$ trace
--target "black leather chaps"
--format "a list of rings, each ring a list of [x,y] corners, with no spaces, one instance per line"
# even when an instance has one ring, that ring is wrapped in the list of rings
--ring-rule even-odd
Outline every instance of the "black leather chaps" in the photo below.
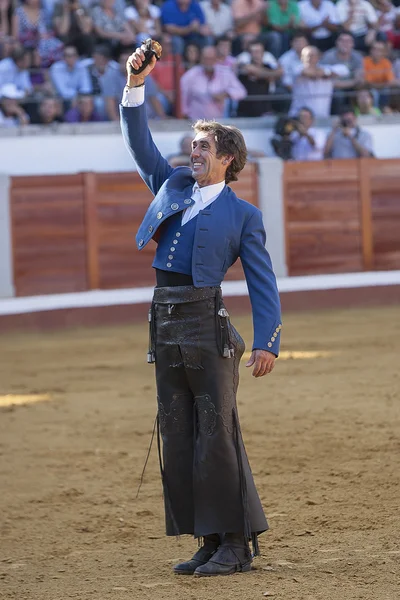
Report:
[[[156,287],[150,314],[150,335],[149,362],[155,361],[158,399],[158,435],[165,507],[167,535],[191,534],[196,537],[225,532],[241,532],[253,541],[254,554],[258,553],[257,535],[269,528],[257,493],[242,439],[237,412],[236,396],[239,380],[239,363],[244,351],[244,341],[230,322],[228,313],[222,301],[220,288],[196,288],[192,286]]]

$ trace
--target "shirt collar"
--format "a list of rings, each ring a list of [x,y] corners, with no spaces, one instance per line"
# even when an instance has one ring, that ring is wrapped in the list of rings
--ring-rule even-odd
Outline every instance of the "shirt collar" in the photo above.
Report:
[[[200,188],[196,181],[193,187],[193,194],[198,190],[200,191],[201,201],[205,204],[215,197],[221,193],[225,186],[225,181],[221,181],[221,182]]]

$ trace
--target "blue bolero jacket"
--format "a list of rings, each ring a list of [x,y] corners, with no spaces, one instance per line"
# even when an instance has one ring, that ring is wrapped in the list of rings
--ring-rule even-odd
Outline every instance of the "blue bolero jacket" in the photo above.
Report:
[[[192,262],[192,276],[195,287],[206,287],[219,286],[230,266],[240,257],[243,266],[252,307],[254,334],[253,349],[264,349],[278,355],[281,329],[280,303],[276,280],[269,255],[265,247],[266,237],[261,211],[256,207],[237,197],[230,187],[226,186],[218,198],[198,215],[194,242]],[[193,202],[191,198],[194,181],[189,167],[172,168],[154,144],[147,122],[145,104],[138,107],[120,107],[122,133],[126,145],[136,164],[141,177],[155,196],[146,213],[136,236],[137,247],[140,251],[152,239],[161,223],[171,215],[184,210]]]

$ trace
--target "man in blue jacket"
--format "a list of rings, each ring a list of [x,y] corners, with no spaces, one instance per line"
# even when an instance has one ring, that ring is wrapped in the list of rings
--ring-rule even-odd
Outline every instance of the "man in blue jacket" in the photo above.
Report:
[[[145,77],[153,70],[155,57],[139,76],[131,74],[131,67],[139,70],[144,59],[143,49],[139,48],[129,57],[127,65],[128,78],[121,105],[121,126],[126,146],[136,162],[139,173],[155,196],[138,231],[137,244],[140,251],[153,238],[158,243],[153,264],[157,283],[149,316],[150,334],[149,362],[155,362],[158,397],[158,430],[163,442],[161,468],[164,496],[167,535],[190,534],[204,542],[192,559],[174,567],[175,573],[201,576],[222,575],[250,571],[252,559],[249,540],[253,547],[253,556],[258,554],[257,536],[269,528],[253,480],[241,435],[236,404],[239,363],[244,351],[243,340],[230,322],[228,313],[222,301],[220,285],[228,268],[240,257],[244,269],[252,306],[254,329],[253,351],[247,366],[253,366],[253,376],[260,377],[271,372],[278,352],[281,326],[279,297],[270,259],[265,246],[265,232],[260,211],[252,205],[238,198],[227,184],[236,179],[246,162],[247,151],[243,137],[238,129],[211,121],[199,121],[193,126],[196,134],[192,143],[191,166],[172,168],[154,145],[148,126],[144,104]]]

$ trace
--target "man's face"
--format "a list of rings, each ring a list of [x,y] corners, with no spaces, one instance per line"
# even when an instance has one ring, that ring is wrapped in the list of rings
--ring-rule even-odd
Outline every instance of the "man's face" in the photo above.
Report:
[[[299,120],[302,125],[307,129],[308,129],[312,126],[313,122],[313,118],[311,114],[308,110],[301,110],[299,113]]]
[[[319,53],[317,49],[313,47],[307,46],[308,47],[304,48],[301,54],[301,60],[305,66],[315,67],[317,65],[319,58]]]
[[[182,12],[186,12],[190,6],[191,0],[177,0],[177,3],[179,8]]]
[[[357,94],[357,104],[362,107],[367,107],[369,108],[373,106],[373,101],[370,93],[369,90],[360,90]]]
[[[370,53],[372,58],[377,61],[381,60],[385,55],[385,45],[380,42],[376,42],[372,45]]]
[[[101,72],[104,72],[106,68],[109,61],[109,59],[102,54],[100,53],[96,53],[96,51],[93,55],[93,59],[95,67]]]
[[[57,101],[52,98],[46,98],[42,103],[40,109],[41,114],[46,121],[52,121],[57,116],[58,112],[58,108]]]
[[[31,62],[30,55],[28,54],[26,54],[17,61],[16,62],[18,69],[22,71],[27,69],[31,66]]]
[[[78,58],[78,54],[75,48],[67,46],[64,50],[64,59],[66,63],[70,68],[74,67],[76,63]]]
[[[81,114],[84,118],[89,118],[91,115],[93,111],[93,99],[89,96],[83,96],[79,98],[78,103],[78,107]]]
[[[352,112],[346,112],[348,113],[344,113],[341,117],[341,122],[347,127],[351,128],[355,128],[356,126],[356,117],[354,113]]]
[[[199,185],[201,187],[214,184],[225,180],[225,174],[228,164],[223,164],[223,161],[228,161],[227,157],[217,157],[216,145],[212,134],[208,134],[203,132],[199,132],[192,142],[192,150],[190,158],[191,160],[192,175]]]
[[[213,71],[213,70],[215,66],[217,57],[216,54],[216,49],[213,47],[206,47],[202,50],[201,57],[201,63],[205,70],[208,71]]]
[[[252,63],[259,66],[263,65],[264,46],[260,43],[256,43],[258,44],[252,44],[249,49],[251,57]]]
[[[338,38],[336,44],[337,48],[341,54],[345,54],[346,55],[351,53],[354,47],[354,42],[353,37],[347,34],[341,34]]]
[[[300,55],[302,51],[307,45],[307,43],[308,43],[306,38],[301,36],[302,37],[297,37],[293,39],[292,46],[292,47],[298,55]]]
[[[232,45],[230,41],[228,40],[221,40],[217,45],[217,52],[219,56],[225,58],[231,54]]]

